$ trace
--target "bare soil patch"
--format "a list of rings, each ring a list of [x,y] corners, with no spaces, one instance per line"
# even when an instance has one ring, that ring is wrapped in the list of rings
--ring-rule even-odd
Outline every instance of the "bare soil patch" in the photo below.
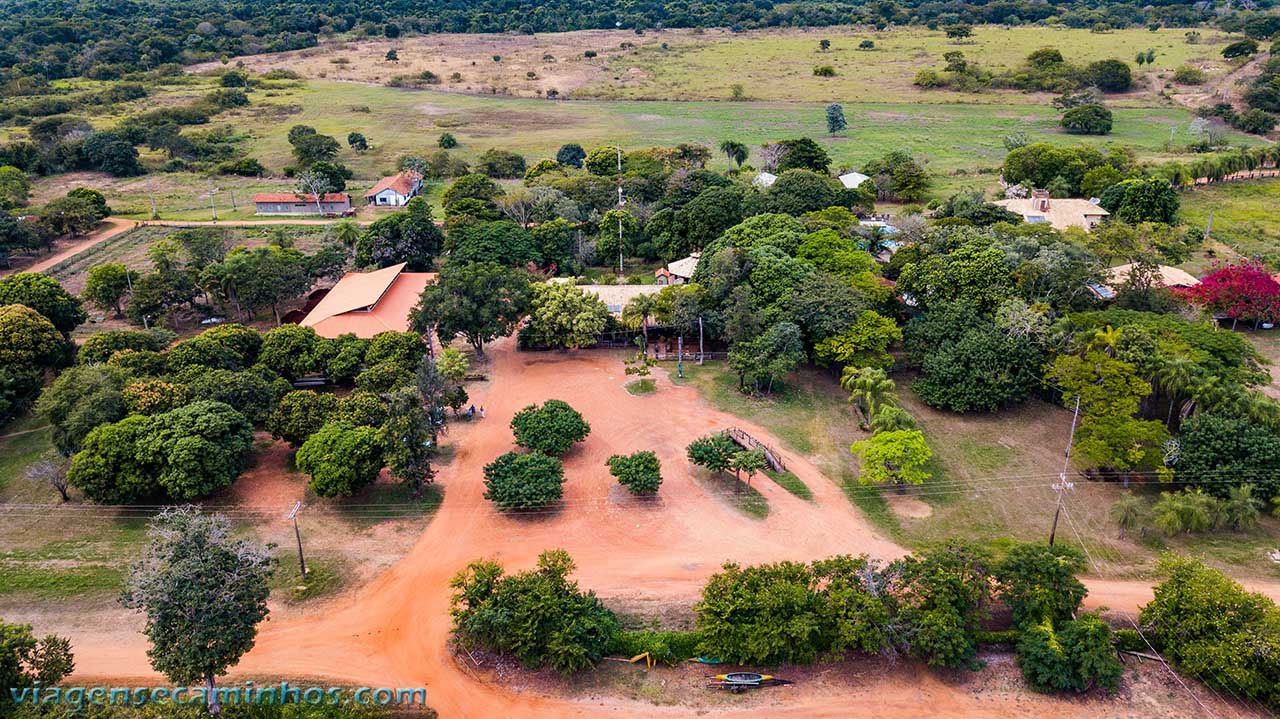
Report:
[[[289,69],[309,79],[326,79],[385,85],[397,76],[418,76],[427,71],[439,78],[433,89],[480,94],[494,94],[524,97],[543,97],[552,89],[564,96],[585,85],[609,81],[614,77],[608,66],[610,59],[631,51],[624,43],[637,47],[693,37],[692,31],[664,30],[660,40],[656,34],[638,36],[630,31],[591,30],[563,33],[530,35],[504,34],[437,34],[394,39],[330,40],[317,47],[283,53],[239,57],[233,61],[259,74],[274,69]],[[639,69],[625,74],[633,82],[646,79],[648,74]],[[193,66],[196,72],[216,69],[222,65],[216,62]],[[394,49],[399,60],[389,61],[385,55]],[[596,52],[596,58],[585,57],[587,51]]]
[[[931,506],[919,499],[904,495],[896,495],[886,494],[885,499],[893,513],[903,519],[926,519],[934,513]]]
[[[747,418],[729,416],[706,405],[694,389],[660,378],[662,405],[626,394],[618,353],[580,352],[549,354],[515,353],[510,339],[492,346],[488,387],[477,387],[472,401],[487,408],[487,419],[450,427],[452,458],[437,479],[446,488],[444,504],[407,555],[364,585],[306,613],[274,614],[234,676],[288,673],[359,684],[427,687],[430,704],[444,717],[559,717],[636,716],[662,704],[664,716],[844,717],[864,711],[888,718],[920,716],[923,706],[931,716],[1187,716],[1190,700],[1144,666],[1118,699],[1049,697],[1026,692],[1009,658],[992,657],[987,671],[954,675],[931,672],[908,663],[871,660],[783,669],[797,686],[740,696],[709,694],[700,685],[709,668],[692,665],[649,671],[612,662],[571,680],[457,656],[449,645],[448,579],[474,558],[494,557],[512,571],[531,567],[541,550],[566,548],[578,563],[577,579],[616,606],[630,606],[643,616],[649,609],[691,604],[706,578],[726,560],[751,563],[784,559],[804,560],[846,552],[891,559],[903,551],[871,529],[836,486],[803,457],[786,452],[787,466],[815,492],[812,503],[796,498],[769,481],[756,484],[772,509],[765,520],[747,518],[709,495],[694,480],[682,450],[690,438],[735,425],[778,448],[783,443]],[[507,422],[524,405],[551,397],[564,399],[585,415],[594,433],[567,457],[565,497],[559,509],[534,522],[502,515],[483,499],[480,466],[513,446]],[[143,638],[85,632],[75,636],[79,679],[150,677]],[[652,448],[664,464],[660,508],[643,512],[610,498],[615,483],[602,466],[607,455]],[[334,535],[321,541],[376,548],[386,554],[383,533]],[[1103,601],[1113,591],[1125,608],[1150,585],[1114,583],[1090,599]],[[272,497],[265,479],[249,497]],[[412,542],[416,529],[396,538]]]

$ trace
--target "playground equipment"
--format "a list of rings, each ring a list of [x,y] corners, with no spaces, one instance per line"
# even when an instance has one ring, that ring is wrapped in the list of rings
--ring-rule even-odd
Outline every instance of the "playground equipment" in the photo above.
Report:
[[[750,672],[732,672],[708,677],[707,688],[723,689],[735,693],[767,686],[778,686],[791,684],[791,682],[774,676]]]

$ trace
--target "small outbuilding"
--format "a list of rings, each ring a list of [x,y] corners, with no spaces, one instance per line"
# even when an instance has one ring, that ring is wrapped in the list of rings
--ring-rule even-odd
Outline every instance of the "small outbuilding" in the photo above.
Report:
[[[777,181],[778,176],[772,173],[762,171],[753,179],[752,183],[756,186],[764,188],[767,188],[773,185]]]
[[[375,206],[399,207],[406,205],[408,201],[419,193],[423,184],[421,175],[416,172],[407,170],[381,179],[363,195],[367,204]]]
[[[855,171],[851,171],[839,176],[839,180],[846,189],[854,189],[860,186],[865,182],[870,179],[867,175]]]
[[[324,193],[318,203],[314,194],[283,193],[257,193],[252,198],[255,205],[255,215],[301,215],[344,216],[352,213],[350,196],[346,193]]]
[[[695,253],[687,257],[669,263],[666,267],[655,270],[655,284],[660,285],[668,285],[685,284],[691,280],[695,271],[700,257],[699,253]]]

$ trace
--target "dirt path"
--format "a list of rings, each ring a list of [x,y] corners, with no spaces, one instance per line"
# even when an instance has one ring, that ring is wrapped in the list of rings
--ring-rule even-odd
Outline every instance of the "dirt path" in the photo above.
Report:
[[[440,473],[445,501],[411,552],[387,572],[323,610],[263,624],[254,650],[237,666],[235,674],[314,677],[360,686],[427,686],[429,703],[444,717],[501,717],[690,716],[706,713],[706,708],[664,707],[612,697],[562,698],[512,690],[480,681],[469,667],[455,662],[449,650],[448,580],[471,560],[493,556],[511,570],[528,568],[544,548],[566,548],[577,562],[580,583],[607,598],[692,601],[705,579],[725,561],[752,562],[813,559],[839,553],[865,553],[889,560],[905,551],[873,530],[835,486],[802,457],[785,452],[787,464],[814,492],[814,502],[801,501],[765,479],[755,483],[772,508],[766,520],[753,520],[737,512],[692,477],[682,449],[694,436],[736,425],[777,446],[782,444],[751,422],[710,409],[693,389],[658,378],[659,391],[641,398],[626,393],[621,362],[605,354],[517,354],[510,339],[493,347],[492,383],[472,399],[487,410],[488,420],[450,428],[457,455]],[[482,497],[481,466],[512,447],[508,421],[522,406],[552,397],[566,400],[584,414],[594,429],[587,441],[567,455],[564,508],[542,517],[513,518],[496,513]],[[1095,717],[1100,707],[1010,690],[994,696],[974,693],[943,678],[919,672],[879,676],[873,692],[864,686],[806,694],[802,687],[769,710],[770,717],[846,717],[860,708],[887,718],[919,716],[924,701],[931,716],[1000,716]],[[152,678],[142,636],[101,628],[71,630],[80,681]],[[665,480],[657,503],[640,502],[619,491],[603,463],[610,454],[653,448],[662,460]],[[1091,600],[1119,609],[1132,609],[1151,592],[1143,583],[1101,582]],[[1102,714],[1129,715],[1135,707],[1112,701]],[[715,709],[716,715],[759,715],[759,710]]]
[[[141,222],[136,220],[110,217],[103,220],[102,226],[70,243],[61,249],[33,264],[0,270],[0,277],[19,272],[43,272],[109,239],[138,226],[159,226],[180,228],[189,227],[248,227],[278,225],[294,226],[301,225],[330,225],[338,219],[309,219],[305,218],[211,221],[171,221],[165,220]],[[372,220],[353,219],[361,227],[371,224]]]
[[[1193,109],[1209,104],[1220,102],[1226,102],[1234,105],[1238,104],[1243,93],[1242,81],[1248,78],[1260,74],[1262,67],[1270,57],[1270,53],[1264,51],[1255,55],[1248,61],[1223,77],[1213,85],[1199,92],[1173,95],[1174,99],[1180,104]]]
[[[0,277],[19,272],[42,272],[101,243],[134,227],[135,221],[116,218],[106,218],[100,227],[88,234],[68,244],[63,248],[29,266],[21,266],[0,270]]]

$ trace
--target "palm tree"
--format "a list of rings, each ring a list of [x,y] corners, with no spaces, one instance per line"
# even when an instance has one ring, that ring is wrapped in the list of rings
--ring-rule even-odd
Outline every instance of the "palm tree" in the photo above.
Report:
[[[731,161],[736,163],[739,168],[749,158],[749,150],[745,144],[732,140],[724,140],[719,147],[720,151]]]
[[[1169,402],[1169,407],[1166,422],[1167,427],[1171,426],[1173,412],[1179,396],[1185,393],[1196,377],[1197,366],[1192,362],[1183,358],[1174,358],[1162,363],[1155,375],[1155,384],[1161,393],[1165,395]]]
[[[1155,515],[1154,524],[1169,536],[1184,533],[1196,533],[1210,530],[1219,525],[1221,517],[1221,508],[1217,500],[1198,489],[1163,493],[1154,508]]]
[[[331,229],[334,239],[346,247],[354,258],[356,244],[360,235],[360,230],[358,225],[354,222],[350,220],[343,220],[334,224]]]
[[[1167,178],[1172,186],[1178,189],[1184,189],[1189,186],[1194,184],[1196,179],[1190,169],[1182,163],[1174,161],[1169,163],[1161,168],[1163,173]]]
[[[1121,538],[1125,537],[1127,533],[1138,527],[1141,522],[1144,508],[1142,500],[1131,493],[1126,492],[1112,506],[1110,510],[1111,517],[1119,524]]]
[[[1121,336],[1121,331],[1108,325],[1103,329],[1097,330],[1091,342],[1095,346],[1108,356],[1114,357],[1119,340]]]
[[[875,225],[870,226],[860,227],[856,230],[863,240],[866,246],[866,251],[873,257],[878,257],[881,252],[885,250],[889,241],[889,238],[883,226]]]
[[[1243,484],[1229,489],[1229,495],[1223,506],[1223,513],[1227,522],[1236,531],[1243,531],[1252,529],[1257,526],[1264,504],[1262,500],[1254,494],[1254,487],[1250,484]]]
[[[647,331],[648,320],[654,311],[657,301],[652,295],[641,294],[632,298],[622,310],[621,317],[623,324],[629,329],[642,329],[646,349],[648,344]]]
[[[1251,421],[1274,432],[1280,427],[1280,403],[1260,392],[1249,392],[1245,404],[1245,413]]]
[[[880,407],[897,404],[894,381],[888,378],[884,370],[873,367],[856,368],[849,366],[844,368],[841,379],[841,387],[850,393],[849,401],[855,404],[863,418],[859,426],[865,430]]]

